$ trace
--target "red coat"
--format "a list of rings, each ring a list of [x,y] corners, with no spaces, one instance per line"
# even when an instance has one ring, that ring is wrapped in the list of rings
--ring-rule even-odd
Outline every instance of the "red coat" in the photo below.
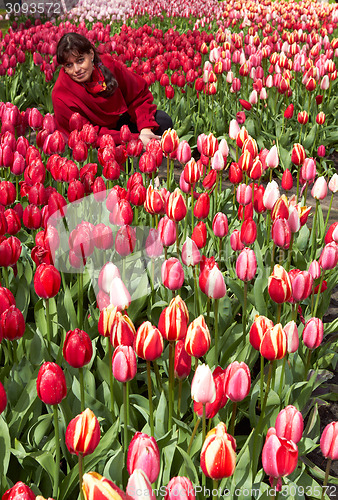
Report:
[[[139,132],[144,128],[159,127],[154,118],[156,107],[153,103],[153,97],[144,79],[129,70],[124,65],[106,54],[101,56],[101,61],[112,73],[118,82],[118,86],[113,95],[107,98],[89,93],[83,85],[72,80],[62,67],[52,92],[52,99],[57,129],[64,133],[68,138],[70,132],[69,123],[70,116],[75,112],[79,113],[95,126],[98,126],[98,135],[108,134],[112,135],[116,143],[120,143],[120,133],[115,128],[119,118],[123,113],[128,112],[132,122],[136,123]]]

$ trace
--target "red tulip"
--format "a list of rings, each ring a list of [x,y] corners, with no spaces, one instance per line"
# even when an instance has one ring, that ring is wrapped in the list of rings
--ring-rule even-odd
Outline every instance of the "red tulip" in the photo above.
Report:
[[[4,388],[4,387],[0,381],[0,416],[1,414],[5,410],[7,403],[7,397],[6,392]],[[190,356],[189,358],[191,359]]]
[[[123,225],[117,232],[115,239],[115,247],[116,251],[120,256],[124,257],[128,255],[134,251],[136,243],[136,229],[128,225]]]
[[[115,310],[113,314],[109,318],[109,323],[110,341],[114,348],[116,348],[121,345],[128,346],[132,346],[136,332],[134,325],[131,319],[125,314],[123,314],[119,311]]]
[[[155,327],[148,321],[142,323],[138,329],[135,336],[133,346],[136,353],[139,357],[148,361],[152,361],[160,357],[163,351],[163,339],[161,334],[159,330]]]
[[[11,291],[8,289],[0,286],[0,316],[5,311],[16,304],[15,299]]]
[[[203,248],[206,244],[207,238],[207,231],[205,223],[201,221],[194,227],[193,232],[191,238],[196,244],[199,249]]]
[[[60,366],[55,363],[51,362],[45,362],[41,367],[38,374],[37,383],[37,390],[38,396],[45,404],[54,405],[58,404],[65,398],[67,393],[66,380],[63,372]]]
[[[100,428],[98,420],[92,411],[88,408],[72,420],[71,420],[67,427],[65,435],[65,442],[68,449],[71,454],[86,456],[93,453],[98,445],[100,440]]]
[[[2,500],[35,500],[36,497],[32,490],[26,485],[23,482],[19,481],[13,487],[6,491],[2,497]]]
[[[0,236],[0,266],[5,267],[14,266],[17,262],[21,254],[21,249],[22,249],[20,240],[16,236],[11,236],[7,238]]]
[[[251,218],[247,218],[249,219],[244,220],[241,228],[240,235],[241,242],[245,245],[249,245],[253,244],[256,238],[257,234],[257,227],[255,221]]]
[[[174,373],[175,377],[181,380],[186,378],[189,376],[191,369],[191,357],[186,351],[184,345],[184,340],[180,340],[176,342],[175,347]]]
[[[162,244],[163,246],[168,247],[176,242],[176,226],[174,221],[170,219],[166,216],[165,216],[160,219],[158,226],[158,230]]]
[[[284,190],[288,191],[288,190],[292,189],[293,185],[293,178],[291,173],[289,169],[286,169],[283,174],[282,179],[282,186]]]
[[[221,421],[215,428],[208,432],[201,451],[201,467],[204,474],[208,477],[210,477],[215,480],[230,476],[234,473],[236,462],[236,455],[235,450],[236,446],[234,438],[227,433],[225,424]]]
[[[161,314],[159,320],[158,328],[165,339],[169,341],[174,341],[183,339],[186,335],[187,329],[187,325],[189,321],[189,315],[187,307],[185,303],[178,294],[177,296],[170,301],[169,306],[164,309]]]
[[[276,324],[276,325],[266,330],[261,341],[259,349],[260,352],[263,357],[269,360],[281,359],[285,356],[287,349],[287,342],[286,335],[283,329],[281,324]]]
[[[211,340],[210,333],[205,321],[204,317],[201,315],[189,324],[185,340],[185,349],[189,355],[198,358],[204,356],[208,350],[210,346]]]
[[[83,475],[83,479],[82,488],[85,500],[92,500],[96,499],[101,500],[126,500],[126,496],[124,492],[117,487],[113,482],[107,479],[99,474],[95,472],[90,472]]]
[[[21,338],[24,334],[25,330],[25,323],[23,315],[19,309],[14,305],[12,305],[2,313],[0,317],[0,337],[10,340],[10,341]]]
[[[220,366],[217,366],[214,370],[212,374],[215,386],[216,394],[215,400],[212,402],[207,402],[205,405],[206,418],[210,419],[214,417],[218,413],[220,409],[224,407],[228,399],[226,395],[224,390],[225,376],[225,370],[222,370]],[[203,404],[200,402],[194,401],[194,412],[201,418],[203,414]]]
[[[204,219],[208,217],[210,208],[210,199],[209,194],[206,192],[201,194],[197,200],[195,205],[194,208],[194,216],[198,219]]]
[[[93,352],[92,343],[90,338],[88,334],[84,331],[77,328],[75,330],[67,332],[63,347],[63,355],[65,359],[69,365],[75,368],[79,368],[89,363],[92,357]]]
[[[166,211],[169,218],[174,221],[177,222],[181,220],[186,216],[187,210],[186,204],[182,194],[179,188],[176,188],[174,192],[170,194],[168,199]]]
[[[292,289],[290,280],[287,273],[283,267],[278,264],[274,266],[273,272],[268,281],[268,292],[271,298],[274,302],[281,303],[287,302],[291,297],[292,293]]]
[[[305,151],[303,146],[301,144],[297,143],[298,144],[294,144],[293,149],[291,155],[291,162],[298,166],[302,165],[306,157]]]
[[[34,277],[34,286],[36,294],[40,297],[46,299],[53,297],[59,292],[61,281],[61,277],[59,271],[52,265],[44,264],[40,264],[37,268]]]

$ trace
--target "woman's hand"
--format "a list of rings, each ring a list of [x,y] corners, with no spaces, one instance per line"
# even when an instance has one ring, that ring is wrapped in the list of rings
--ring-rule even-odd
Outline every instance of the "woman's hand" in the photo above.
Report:
[[[153,139],[160,140],[161,137],[157,135],[156,136],[150,128],[145,128],[140,131],[139,138],[142,142],[144,146],[145,147],[146,147],[149,141]]]

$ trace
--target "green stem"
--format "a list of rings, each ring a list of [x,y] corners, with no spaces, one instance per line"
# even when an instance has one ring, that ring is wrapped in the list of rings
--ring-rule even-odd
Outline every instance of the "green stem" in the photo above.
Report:
[[[281,312],[282,304],[280,304],[282,303],[278,304],[277,309],[277,320],[276,324],[280,323],[281,316]]]
[[[199,423],[200,425],[201,420],[202,419],[198,418],[194,427],[190,440],[187,451],[188,455],[189,455],[196,433],[198,429]]]
[[[178,395],[177,412],[178,418],[180,418],[180,410],[182,395],[182,381],[183,380],[179,379],[178,391]]]
[[[167,188],[169,191],[170,187],[170,163],[169,154],[167,157]]]
[[[214,356],[215,367],[217,366],[218,362],[218,339],[219,335],[218,328],[218,313],[219,303],[219,299],[215,299],[214,316],[214,320],[215,340],[215,358]]]
[[[270,361],[268,374],[268,378],[263,402],[261,409],[260,421],[263,419],[265,411],[267,401],[270,388],[271,381],[273,368],[273,361]]]
[[[244,299],[243,306],[242,319],[243,337],[243,342],[245,346],[246,340],[246,317],[247,301],[248,283],[246,280],[244,283]]]
[[[308,376],[309,368],[310,370],[311,356],[312,352],[310,348],[308,351],[305,367],[304,376],[304,381],[306,381]]]
[[[109,337],[107,337],[108,348],[109,366],[110,387],[111,407],[111,411],[113,419],[114,420],[115,419],[114,404],[114,394],[113,383],[112,364],[112,348]]]
[[[79,370],[80,391],[81,405],[81,412],[83,412],[85,408],[85,399],[84,384],[83,371],[83,367],[80,367]]]
[[[296,198],[296,202],[298,203],[299,194],[300,182],[300,167],[298,167],[297,176],[297,181]]]
[[[202,424],[202,446],[203,446],[206,436],[206,405],[204,404],[201,406],[203,407]]]
[[[273,271],[274,265],[275,254],[275,250],[276,246],[274,242],[273,245],[271,256],[270,274],[271,275]]]
[[[169,432],[172,428],[173,404],[173,397],[174,375],[174,367],[175,345],[175,341],[169,341],[169,406],[168,427]]]
[[[147,374],[148,390],[149,410],[150,427],[151,431],[151,436],[154,437],[154,426],[153,411],[152,392],[151,371],[150,361],[148,359],[147,361]]]
[[[316,317],[319,301],[319,297],[320,299],[322,285],[324,280],[325,272],[322,272],[322,274],[320,280],[317,296],[315,304],[315,307],[313,312],[313,316]]]
[[[218,260],[219,266],[221,269],[221,264],[222,252],[222,248],[223,238],[219,238],[219,243]]]
[[[83,463],[83,454],[81,453],[80,452],[78,456],[79,472],[79,482],[80,494],[81,500],[84,500],[84,495],[82,487],[83,479],[83,468],[84,470]]]
[[[266,243],[267,247],[269,245],[270,235],[271,219],[271,210],[268,210],[267,219],[267,236]]]
[[[234,436],[235,421],[237,406],[237,402],[233,402],[233,407],[231,420],[229,434],[230,432],[230,435]]]
[[[283,386],[285,371],[286,362],[287,358],[287,355],[285,355],[283,359],[282,369],[280,378],[280,382],[278,394],[280,399],[281,399],[282,390]]]
[[[9,283],[8,268],[4,266],[2,269],[3,273],[4,280],[6,288],[9,290]]]
[[[260,365],[260,404],[262,408],[263,401],[264,383],[264,358],[261,354]]]
[[[82,330],[83,328],[83,273],[78,273],[78,307],[77,312],[78,328]]]
[[[292,250],[294,238],[294,233],[291,233],[290,246],[289,244],[288,254],[288,258],[286,268],[287,273],[290,269],[291,262],[292,256]]]
[[[218,480],[215,480],[214,478],[213,483],[213,500],[217,500],[219,498],[218,491],[217,493],[218,487]],[[217,492],[215,495],[214,492],[215,491]]]
[[[59,432],[58,413],[58,409],[57,405],[53,405],[54,422],[55,438],[55,471],[53,489],[53,496],[55,500],[57,500],[59,487],[59,483],[60,461],[60,439]]]
[[[317,198],[316,203],[316,205],[314,217],[311,232],[311,241],[312,239],[311,248],[311,257],[310,261],[313,261],[315,257],[316,249],[316,234],[317,228],[316,228],[318,209],[319,205],[319,201]]]
[[[49,299],[45,299],[46,318],[47,332],[47,344],[48,354],[51,359],[51,321],[50,316]]]
[[[126,455],[128,447],[128,409],[127,411],[129,404],[128,397],[128,393],[127,382],[123,382],[123,398],[124,418],[124,439],[123,444],[125,457],[126,459]]]
[[[332,459],[328,459],[325,475],[325,476],[322,489],[322,495],[321,500],[324,500],[325,496],[325,492],[328,481],[329,475],[330,470],[332,462]]]

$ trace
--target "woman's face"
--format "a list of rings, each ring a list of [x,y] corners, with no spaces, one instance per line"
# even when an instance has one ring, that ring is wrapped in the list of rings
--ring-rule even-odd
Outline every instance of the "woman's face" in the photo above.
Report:
[[[94,65],[93,64],[94,54],[92,50],[88,53],[73,55],[70,54],[67,60],[63,66],[66,73],[76,82],[80,83],[84,83],[90,81],[93,70]]]

